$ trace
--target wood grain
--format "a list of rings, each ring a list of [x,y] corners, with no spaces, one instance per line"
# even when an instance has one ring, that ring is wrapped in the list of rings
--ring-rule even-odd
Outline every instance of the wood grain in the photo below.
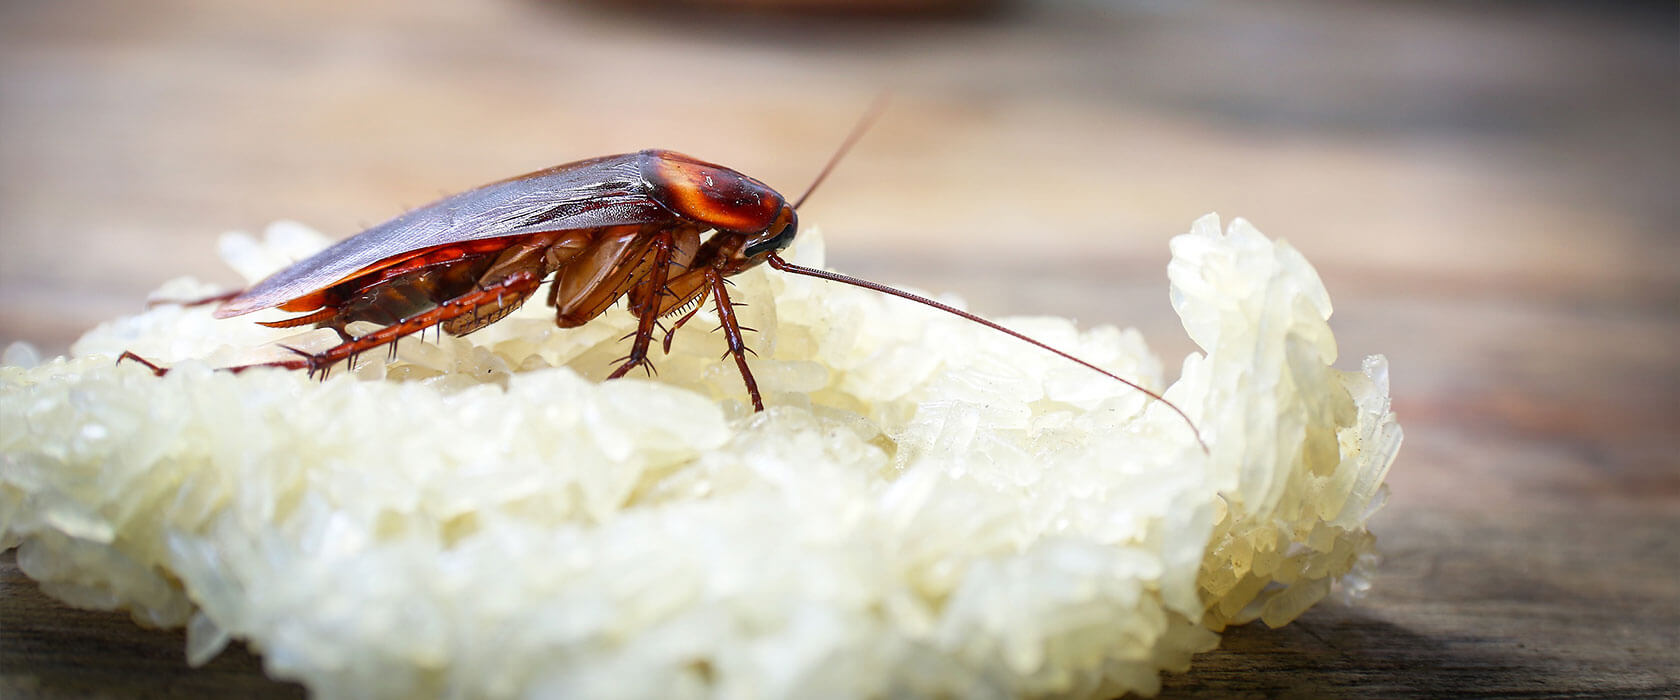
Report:
[[[1166,240],[1209,209],[1246,217],[1305,252],[1330,287],[1345,367],[1368,353],[1387,353],[1407,443],[1391,475],[1392,501],[1375,526],[1387,557],[1371,596],[1354,607],[1319,606],[1290,627],[1229,629],[1222,648],[1165,680],[1167,697],[1619,696],[1680,694],[1680,355],[1680,198],[1680,68],[1672,4],[1463,3],[1006,3],[986,16],[891,19],[643,12],[551,2],[224,2],[0,3],[0,344],[23,338],[58,353],[92,324],[137,309],[148,289],[183,273],[232,285],[213,252],[216,234],[290,217],[342,236],[448,192],[575,158],[654,147],[674,148],[735,166],[788,192],[800,190],[859,112],[884,85],[897,91],[892,109],[800,217],[823,227],[834,267],[877,279],[960,293],[987,314],[1049,313],[1138,326],[1166,358],[1191,349],[1165,303]],[[263,677],[258,659],[237,646],[202,670],[184,667],[182,633],[140,630],[124,614],[75,611],[45,598],[0,555],[0,697],[296,696],[301,689]]]

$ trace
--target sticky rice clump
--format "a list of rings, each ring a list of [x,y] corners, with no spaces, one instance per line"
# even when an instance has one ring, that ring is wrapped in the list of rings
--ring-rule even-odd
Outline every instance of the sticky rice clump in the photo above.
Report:
[[[331,331],[272,330],[253,324],[283,312],[214,321],[210,307],[159,306],[90,331],[65,358],[36,363],[26,348],[13,348],[0,376],[0,545],[18,547],[18,565],[48,593],[76,607],[129,610],[141,625],[188,628],[188,660],[201,664],[237,637],[259,652],[269,675],[302,682],[320,697],[801,697],[1046,695],[1099,698],[1157,691],[1160,670],[1182,670],[1231,623],[1285,624],[1333,591],[1363,590],[1375,545],[1366,527],[1400,440],[1380,355],[1355,372],[1336,371],[1328,294],[1302,255],[1237,219],[1225,234],[1211,215],[1172,242],[1171,301],[1198,346],[1171,387],[1138,333],[1044,317],[1005,319],[1006,324],[1160,391],[1196,421],[1212,452],[1205,455],[1183,420],[1164,405],[1051,354],[955,317],[863,290],[756,269],[733,279],[767,412],[753,414],[709,307],[657,358],[658,378],[603,381],[634,322],[619,308],[581,328],[561,331],[539,302],[471,336],[403,340],[391,362],[378,350],[322,382],[293,371],[214,372],[211,367],[277,358],[277,343],[319,350],[335,342]],[[226,261],[253,281],[327,243],[301,226],[280,224],[260,240],[232,234],[222,242]],[[175,367],[165,378],[113,358],[126,349]],[[790,256],[804,265],[821,265],[822,241],[809,232]],[[184,279],[157,294],[177,300],[216,291]]]

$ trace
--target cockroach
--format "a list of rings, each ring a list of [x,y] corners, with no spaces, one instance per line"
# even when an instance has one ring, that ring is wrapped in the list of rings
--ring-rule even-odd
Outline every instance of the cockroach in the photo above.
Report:
[[[663,318],[677,317],[664,331],[663,348],[668,353],[673,335],[711,297],[732,356],[756,412],[764,409],[726,281],[730,277],[764,263],[779,271],[853,285],[924,304],[1013,336],[1114,379],[1170,407],[1187,423],[1205,452],[1207,448],[1189,415],[1155,392],[1051,346],[963,310],[881,284],[791,263],[777,255],[798,235],[797,211],[873,121],[879,106],[857,124],[803,195],[793,204],[763,182],[726,167],[667,150],[650,150],[578,161],[488,184],[416,209],[331,246],[243,290],[197,301],[220,302],[214,317],[229,318],[275,307],[303,315],[260,324],[281,329],[309,325],[335,329],[342,342],[316,354],[288,347],[298,358],[225,368],[235,372],[257,367],[278,367],[324,374],[332,365],[432,327],[460,337],[498,321],[524,304],[551,275],[547,298],[560,328],[581,327],[623,298],[638,322],[630,348],[608,379],[619,378],[638,366],[651,371],[649,351]],[[347,325],[367,320],[383,327],[358,337],[348,333]],[[162,376],[169,370],[128,351],[117,360],[132,359]]]

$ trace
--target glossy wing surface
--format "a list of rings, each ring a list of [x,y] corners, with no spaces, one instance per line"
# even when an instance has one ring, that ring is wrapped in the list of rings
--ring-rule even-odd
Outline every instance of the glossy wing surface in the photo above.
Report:
[[[649,187],[638,164],[642,154],[626,154],[581,161],[494,183],[450,197],[412,211],[331,246],[272,275],[221,306],[214,315],[222,319],[273,307],[332,285],[406,253],[445,244],[542,232],[670,221],[677,216],[649,196]]]

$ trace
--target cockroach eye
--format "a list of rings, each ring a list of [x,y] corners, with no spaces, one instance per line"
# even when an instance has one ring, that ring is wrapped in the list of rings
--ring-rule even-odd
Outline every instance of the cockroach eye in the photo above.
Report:
[[[788,223],[778,232],[773,236],[747,246],[744,252],[747,258],[752,258],[773,251],[780,251],[790,246],[796,236],[798,227],[797,216],[793,211],[788,210]]]

